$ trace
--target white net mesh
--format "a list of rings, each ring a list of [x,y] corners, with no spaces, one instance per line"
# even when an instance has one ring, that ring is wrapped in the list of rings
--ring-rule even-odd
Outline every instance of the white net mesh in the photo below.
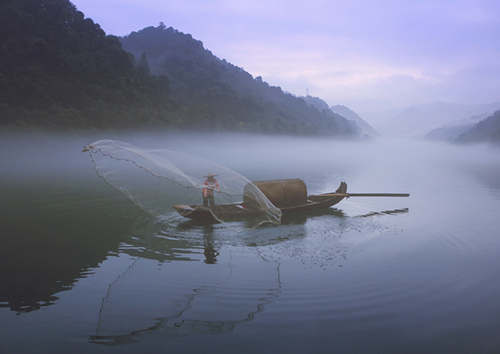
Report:
[[[143,149],[127,143],[113,140],[100,140],[86,146],[83,150],[89,152],[98,174],[107,182],[122,192],[145,211],[157,217],[167,217],[173,214],[174,206],[185,216],[206,221],[227,221],[249,219],[258,224],[266,222],[279,223],[281,219],[281,211],[273,205],[257,187],[243,176],[227,168],[206,160],[184,153],[163,149]],[[242,203],[245,195],[247,201],[251,199],[252,203]]]

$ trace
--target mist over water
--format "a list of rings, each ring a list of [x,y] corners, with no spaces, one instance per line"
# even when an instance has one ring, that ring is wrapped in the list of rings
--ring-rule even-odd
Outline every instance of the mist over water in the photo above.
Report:
[[[173,352],[256,352],[495,352],[499,345],[500,308],[498,214],[500,203],[500,156],[497,149],[484,145],[462,146],[407,140],[342,141],[322,138],[228,134],[83,132],[63,134],[12,134],[0,136],[2,234],[0,252],[0,325],[4,332],[0,352],[152,352],[161,348]],[[102,138],[118,139],[145,148],[165,148],[199,156],[235,170],[251,180],[303,178],[310,194],[335,191],[341,181],[347,182],[349,193],[376,192],[411,193],[411,198],[349,198],[323,213],[286,219],[283,225],[253,228],[240,222],[198,227],[172,212],[175,223],[160,224],[97,176],[88,154],[80,152],[84,145]]]

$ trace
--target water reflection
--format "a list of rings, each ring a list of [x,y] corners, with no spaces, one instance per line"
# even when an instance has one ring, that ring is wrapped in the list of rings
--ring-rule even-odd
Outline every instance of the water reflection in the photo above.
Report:
[[[178,267],[178,262],[163,265],[160,269],[152,262],[136,258],[109,286],[100,308],[95,334],[89,336],[89,342],[104,345],[117,345],[140,341],[144,335],[159,334],[163,337],[176,337],[197,334],[219,334],[231,331],[241,324],[253,321],[255,317],[278,298],[281,292],[280,265],[268,262],[262,259],[245,264],[240,263],[235,267],[230,258],[225,258],[224,265],[212,273],[194,271],[187,274]],[[143,275],[152,272],[156,267],[157,273],[154,279],[149,279],[147,292],[143,292],[144,286]],[[141,293],[141,298],[134,298],[133,293]],[[193,270],[200,269],[195,266]]]
[[[175,314],[171,316],[155,318],[153,325],[143,328],[138,328],[126,333],[111,335],[100,335],[98,334],[89,336],[89,342],[96,344],[107,345],[118,345],[140,341],[142,336],[156,332],[161,332],[161,336],[170,337],[188,336],[195,334],[220,334],[234,330],[237,326],[254,320],[259,313],[263,312],[266,306],[274,302],[279,297],[280,287],[273,289],[268,289],[257,299],[255,299],[254,309],[248,312],[241,312],[241,319],[217,320],[211,320],[193,319],[189,318],[189,313],[198,297],[202,297],[208,291],[205,289],[193,289],[192,293],[187,295],[184,306]],[[279,273],[279,265],[277,268]],[[97,333],[101,332],[98,329]]]
[[[305,224],[309,218],[317,217],[322,216],[345,217],[345,213],[340,209],[334,208],[327,208],[325,209],[313,210],[306,212],[289,213],[282,216],[282,224],[286,225],[297,224]]]
[[[378,211],[374,211],[360,215],[356,216],[359,217],[369,217],[379,215],[391,215],[402,214],[406,214],[409,212],[409,208],[400,208],[402,209],[397,209]]]
[[[143,229],[134,231],[137,236],[128,242],[128,247],[122,247],[121,252],[132,257],[124,264],[124,271],[110,284],[102,301],[95,333],[89,336],[89,342],[104,345],[117,345],[141,341],[145,335],[159,334],[163,337],[175,337],[199,334],[218,334],[233,331],[237,326],[251,321],[269,305],[275,302],[281,294],[280,262],[287,248],[293,247],[292,258],[303,262],[297,248],[321,247],[323,254],[315,251],[316,262],[345,261],[349,245],[343,244],[345,238],[357,223],[358,218],[346,216],[342,210],[331,209],[311,215],[293,215],[281,225],[249,229],[242,223],[231,223],[219,225],[198,225],[191,221],[181,223],[174,227],[152,223],[143,225]],[[408,209],[377,211],[359,217],[367,218],[374,215],[402,214],[407,213]],[[308,223],[312,223],[317,235],[308,235]],[[321,224],[324,238],[316,239]],[[206,265],[213,267],[209,271]]]
[[[216,251],[214,243],[213,227],[212,225],[208,225],[203,227],[204,245],[205,264],[215,264],[217,261],[218,251]]]
[[[211,224],[201,225],[192,220],[191,220],[180,223],[175,229],[179,233],[187,233],[192,232],[201,234],[203,238],[203,251],[205,258],[204,262],[207,264],[217,264],[217,257],[219,254],[215,244],[214,231],[214,225]]]
[[[2,233],[6,236],[1,239],[0,256],[0,307],[8,308],[19,313],[28,312],[56,303],[59,292],[71,289],[76,281],[91,274],[94,270],[110,253],[117,252],[120,242],[127,237],[127,231],[130,226],[129,220],[134,217],[135,210],[120,207],[116,207],[113,215],[108,214],[96,204],[95,194],[84,188],[71,194],[54,194],[42,180],[29,185],[10,185],[8,189],[1,188],[2,202],[0,206],[0,214],[6,216],[2,224]],[[19,199],[32,201],[29,203],[19,203]],[[108,200],[113,206],[113,197]],[[88,204],[92,204],[93,208],[87,208]]]

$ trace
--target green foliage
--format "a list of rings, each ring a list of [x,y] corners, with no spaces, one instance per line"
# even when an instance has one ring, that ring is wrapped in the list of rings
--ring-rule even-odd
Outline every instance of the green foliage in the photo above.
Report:
[[[334,113],[316,110],[301,99],[269,85],[260,78],[255,79],[244,70],[216,57],[203,47],[202,43],[161,23],[158,27],[149,27],[121,39],[108,35],[96,24],[81,13],[67,0],[3,0],[0,4],[0,59],[0,123],[49,127],[129,127],[151,125],[162,125],[176,128],[218,131],[226,130],[256,132],[305,134],[351,135],[358,133],[353,125]]]
[[[43,126],[88,126],[99,127],[117,125],[134,125],[144,123],[136,119],[153,110],[157,114],[167,117],[173,104],[168,99],[168,80],[164,77],[151,77],[144,68],[136,68],[132,57],[122,49],[120,41],[115,37],[106,35],[99,26],[82,14],[68,0],[4,0],[0,5],[0,18],[2,30],[0,34],[0,55],[2,62],[0,69],[0,90],[6,94],[0,96],[1,123],[11,124],[33,124]]]
[[[149,76],[151,73],[147,58],[146,54],[144,51],[141,56],[137,65],[138,70],[140,71],[142,75]]]
[[[355,125],[331,111],[320,111],[309,105],[302,99],[284,92],[278,87],[270,86],[259,77],[255,79],[244,70],[218,58],[204,48],[202,43],[188,35],[161,24],[157,27],[148,27],[122,38],[123,47],[142,62],[142,56],[146,53],[152,73],[168,76],[172,91],[172,95],[183,108],[182,115],[186,125],[198,128],[211,128],[223,127],[233,130],[294,133],[297,134],[358,134]]]

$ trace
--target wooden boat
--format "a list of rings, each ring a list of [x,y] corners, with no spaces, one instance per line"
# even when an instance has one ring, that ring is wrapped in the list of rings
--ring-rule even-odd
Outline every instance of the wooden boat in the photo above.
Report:
[[[335,192],[307,196],[304,182],[299,179],[290,179],[288,180],[258,181],[252,183],[259,188],[273,204],[281,210],[283,217],[296,213],[306,213],[328,208],[337,204],[345,198],[363,196],[379,196],[406,197],[410,194],[378,193],[347,193],[347,184],[342,181]],[[262,216],[262,210],[245,197],[243,202],[231,204],[216,205],[211,208],[205,207],[201,205],[174,205],[173,208],[182,216],[201,223],[219,223],[223,221],[234,221],[250,219]]]

